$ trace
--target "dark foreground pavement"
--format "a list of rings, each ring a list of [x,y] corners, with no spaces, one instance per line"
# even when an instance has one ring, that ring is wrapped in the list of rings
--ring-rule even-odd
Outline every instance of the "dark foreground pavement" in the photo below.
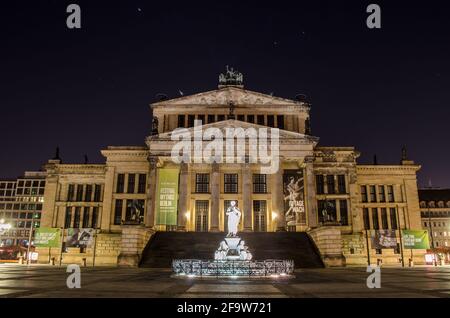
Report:
[[[422,298],[437,297],[450,297],[450,267],[418,267],[410,269],[392,268],[381,268],[381,289],[369,289],[365,283],[369,273],[363,268],[311,269],[297,270],[293,279],[250,279],[246,278],[232,279],[183,279],[171,277],[171,270],[149,269],[99,268],[81,268],[81,289],[70,289],[65,285],[68,274],[65,267],[6,265],[0,264],[0,297],[44,297],[48,298],[61,297],[171,297],[272,297],[276,298],[291,297],[380,297],[399,298],[418,297]]]

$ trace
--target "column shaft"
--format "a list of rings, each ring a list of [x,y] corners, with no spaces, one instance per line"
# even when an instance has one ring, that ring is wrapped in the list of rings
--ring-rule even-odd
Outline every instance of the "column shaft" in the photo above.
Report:
[[[211,211],[210,216],[211,214],[210,231],[213,232],[219,232],[219,215],[220,207],[219,209],[220,199],[220,171],[218,163],[213,163],[212,167],[211,180]]]
[[[252,181],[250,167],[248,164],[244,164],[242,170],[243,198],[243,204],[242,209],[244,221],[244,231],[252,231],[252,202],[251,198],[252,190]]]
[[[181,166],[180,173],[179,196],[179,203],[177,219],[177,229],[180,231],[186,231],[186,217],[185,215],[187,211],[188,205],[188,193],[189,171],[187,163],[182,163]]]
[[[279,231],[286,231],[286,221],[284,209],[284,205],[283,182],[283,170],[280,168],[276,173],[272,175],[272,196],[273,212],[277,213],[278,216],[276,220],[277,227],[276,230]]]

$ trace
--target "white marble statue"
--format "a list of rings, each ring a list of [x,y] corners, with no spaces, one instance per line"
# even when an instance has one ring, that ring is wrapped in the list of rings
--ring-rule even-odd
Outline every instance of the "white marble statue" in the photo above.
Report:
[[[226,214],[228,218],[228,232],[227,237],[236,237],[237,235],[239,222],[240,222],[241,213],[240,209],[236,206],[236,202],[231,200],[230,205],[227,209]]]
[[[225,241],[222,241],[219,245],[219,246],[218,250],[216,250],[214,259],[217,260],[226,260],[226,258],[229,248]]]
[[[252,259],[252,255],[249,251],[247,246],[245,246],[245,241],[243,240],[241,240],[237,248],[239,255],[239,259],[242,260],[248,261]]]

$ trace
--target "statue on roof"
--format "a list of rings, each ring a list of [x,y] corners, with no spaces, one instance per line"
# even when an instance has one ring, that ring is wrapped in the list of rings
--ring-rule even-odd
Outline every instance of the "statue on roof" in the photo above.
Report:
[[[231,85],[242,86],[243,84],[243,77],[242,73],[238,72],[237,70],[235,71],[232,67],[230,68],[227,64],[226,68],[226,72],[219,75],[219,85]]]

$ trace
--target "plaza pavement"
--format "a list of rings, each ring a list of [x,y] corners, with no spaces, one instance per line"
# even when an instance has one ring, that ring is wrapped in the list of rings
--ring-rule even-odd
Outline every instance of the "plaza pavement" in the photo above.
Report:
[[[221,279],[211,278],[205,279],[173,278],[169,269],[117,268],[109,267],[81,268],[81,289],[70,289],[65,285],[68,274],[65,267],[7,264],[0,264],[0,297],[43,297],[47,298],[98,297],[184,297],[192,298],[203,297],[221,297],[232,298],[239,297],[274,298],[299,297],[304,298],[337,297],[346,298],[359,297],[370,298],[377,297],[400,298],[417,297],[421,298],[440,297],[450,297],[450,267],[381,268],[381,289],[369,289],[366,284],[368,274],[365,268],[346,268],[304,269],[295,271],[295,279],[251,279],[247,278],[231,279]]]

